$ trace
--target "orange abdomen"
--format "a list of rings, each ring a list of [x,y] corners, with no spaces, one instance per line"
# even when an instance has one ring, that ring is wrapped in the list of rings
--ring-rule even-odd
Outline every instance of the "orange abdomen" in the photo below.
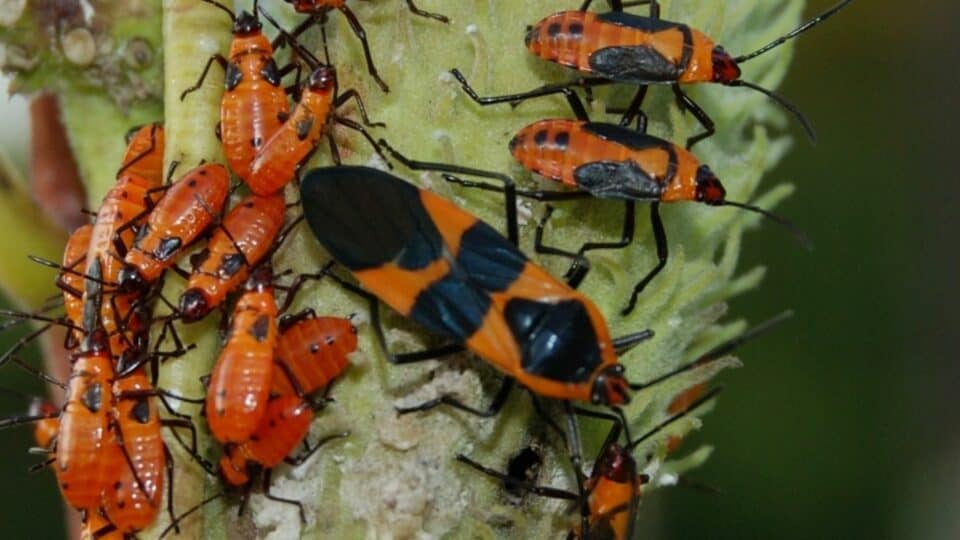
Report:
[[[159,123],[151,123],[143,126],[134,133],[130,139],[122,160],[120,174],[129,174],[142,177],[155,185],[160,185],[163,180],[163,159],[165,140],[163,126]]]
[[[109,428],[109,404],[113,374],[110,355],[106,350],[99,353],[87,352],[76,355],[68,385],[65,404],[60,416],[60,429],[58,435],[55,470],[61,491],[68,504],[77,509],[93,509],[99,507],[102,493],[109,479],[107,475],[107,447],[112,441]]]
[[[192,262],[199,261],[199,266],[195,266],[187,284],[180,308],[190,320],[197,320],[222,303],[227,294],[238,287],[247,276],[250,268],[258,263],[271,248],[282,227],[286,208],[283,195],[278,194],[265,197],[251,195],[239,202],[223,219],[223,228],[217,228],[205,248],[190,258]]]
[[[204,232],[217,218],[225,203],[229,188],[229,174],[226,168],[218,164],[204,164],[190,171],[168,189],[152,211],[141,233],[137,237],[132,248],[124,259],[124,263],[135,269],[144,282],[153,283],[167,267],[175,263],[178,255]]]
[[[325,387],[344,371],[348,363],[348,355],[357,350],[357,339],[356,330],[348,319],[332,317],[314,317],[304,319],[284,330],[278,341],[276,351],[276,362],[283,366],[276,369],[273,378],[273,392],[280,395],[295,395],[298,388],[302,393],[308,394]]]
[[[225,478],[231,485],[242,485],[248,483],[247,462],[253,462],[267,469],[276,467],[301,443],[308,433],[313,416],[313,412],[309,405],[296,396],[280,396],[270,401],[265,408],[265,414],[249,440],[231,448],[221,460],[220,467]]]
[[[163,490],[166,458],[159,414],[152,394],[153,390],[142,368],[129,375],[116,381],[113,386],[114,402],[112,410],[115,425],[119,428],[123,443],[122,451],[126,452],[132,469],[125,458],[116,478],[109,485],[104,495],[103,506],[107,516],[122,532],[133,533],[151,525],[160,509]]]
[[[635,487],[632,480],[628,482],[618,482],[605,478],[600,478],[594,486],[589,496],[590,516],[590,524],[604,527],[598,523],[608,523],[610,528],[614,531],[614,539],[619,540],[628,540],[627,533],[629,528],[631,515],[630,508],[631,499],[635,496]]]
[[[289,112],[288,100],[282,85],[271,82],[263,77],[264,67],[272,64],[272,49],[268,41],[261,36],[235,39],[231,47],[230,60],[241,74],[239,82],[232,88],[228,87],[221,101],[221,114],[220,135],[225,156],[230,167],[239,177],[245,180],[249,177],[250,166],[257,152],[267,140],[279,129]]]
[[[206,401],[206,413],[209,426],[215,438],[222,443],[239,443],[247,440],[257,427],[264,413],[272,382],[274,351],[277,340],[276,306],[272,289],[264,292],[247,292],[241,297],[234,312],[229,335],[212,373]]]
[[[251,166],[250,174],[245,180],[253,193],[265,195],[278,191],[292,179],[297,169],[317,148],[332,105],[333,88],[320,92],[307,90],[289,118],[267,141],[260,150]]]
[[[78,326],[82,325],[84,278],[80,275],[64,271],[58,275],[58,286],[63,289],[63,298],[65,313],[70,322]],[[75,230],[70,236],[65,247],[62,263],[64,267],[82,274],[86,268],[85,261],[90,243],[93,226],[88,224]],[[83,335],[78,331],[74,331],[76,341],[80,341]]]

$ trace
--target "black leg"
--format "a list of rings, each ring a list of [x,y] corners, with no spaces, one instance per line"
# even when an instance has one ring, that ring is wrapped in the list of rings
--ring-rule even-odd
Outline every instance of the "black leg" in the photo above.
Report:
[[[630,104],[623,114],[619,123],[620,126],[627,127],[636,117],[636,130],[641,133],[647,133],[648,118],[641,108],[649,87],[646,85],[641,85],[637,90]]]
[[[626,307],[621,311],[621,315],[627,315],[634,309],[638,296],[652,279],[665,267],[668,259],[668,245],[665,232],[659,212],[659,202],[653,202],[650,207],[651,224],[656,244],[658,263],[641,281],[636,284]]]
[[[426,411],[442,405],[447,405],[476,416],[487,418],[493,417],[498,414],[505,404],[511,392],[514,387],[515,381],[512,377],[505,377],[500,388],[489,406],[485,410],[478,409],[468,406],[457,400],[447,395],[440,397],[412,407],[395,407],[398,414],[408,414],[414,412]]]
[[[449,72],[460,82],[463,90],[473,101],[483,106],[502,103],[509,103],[513,104],[533,98],[557,94],[563,94],[577,119],[583,121],[589,121],[589,116],[579,97],[570,87],[575,86],[589,87],[613,83],[606,79],[583,79],[569,83],[546,85],[527,92],[507,95],[480,97],[470,85],[462,73],[455,68]]]
[[[303,523],[307,522],[304,508],[301,502],[272,495],[270,492],[270,487],[272,474],[272,470],[267,469],[265,472],[263,478],[263,486],[264,496],[269,499],[275,501],[296,506],[298,508],[301,521]]]
[[[538,223],[535,235],[534,251],[541,254],[560,256],[572,259],[571,265],[565,273],[564,278],[571,288],[577,288],[590,270],[590,265],[589,260],[580,253],[568,251],[556,247],[544,245],[543,240],[545,226],[554,211],[554,207],[548,205],[544,214]]]
[[[513,478],[506,474],[487,467],[469,458],[462,454],[457,454],[456,459],[480,472],[499,480],[509,487],[521,489],[540,496],[566,500],[578,500],[578,495],[568,491],[556,488],[545,486],[539,486]]]
[[[672,88],[677,100],[678,106],[682,109],[689,111],[698,121],[706,131],[693,137],[688,138],[686,148],[690,149],[697,143],[702,140],[711,136],[715,133],[715,123],[704,110],[675,84]]]
[[[504,195],[505,213],[507,228],[507,237],[515,246],[519,246],[519,236],[516,203],[516,190],[514,180],[507,175],[494,172],[435,162],[426,162],[409,159],[391,146],[384,139],[380,139],[379,144],[384,148],[398,161],[411,170],[420,170],[469,175],[496,180],[502,182]]]
[[[585,480],[582,465],[583,460],[582,455],[582,445],[579,430],[579,425],[572,404],[568,401],[563,401],[567,420],[568,428],[567,434],[568,438],[567,447],[570,453],[571,466],[574,470],[581,509],[581,531],[589,531],[589,518],[590,512],[589,503],[589,499],[584,486]],[[585,532],[587,538],[589,533]]]
[[[371,122],[368,116],[363,102],[358,92],[354,89],[349,89],[336,97],[334,103],[334,109],[338,109],[351,99],[355,101],[357,106],[358,111],[364,123],[367,127],[386,127],[386,124],[382,122]]]
[[[434,19],[444,23],[449,23],[449,19],[446,16],[439,14],[425,11],[417,7],[413,2],[413,0],[406,0],[406,3],[410,11],[415,14],[422,17]]]
[[[174,529],[175,533],[180,534],[179,524],[176,519],[176,515],[174,509],[174,468],[173,457],[165,443],[163,449],[165,457],[165,465],[167,477],[167,508],[169,517]]]
[[[389,169],[393,170],[393,165],[386,157],[378,144],[362,125],[349,118],[334,115],[334,120],[335,122],[360,133],[368,142],[373,148],[380,158],[385,162]]]
[[[356,37],[360,40],[364,54],[369,73],[374,79],[383,92],[389,92],[389,86],[383,81],[378,73],[371,55],[365,32],[359,21],[349,8],[344,5],[337,7],[346,17],[351,28]]]
[[[285,459],[284,461],[291,466],[299,466],[311,457],[316,451],[329,442],[339,439],[348,437],[351,432],[343,432],[341,433],[335,434],[322,438],[312,447],[309,446],[305,440],[304,442],[307,449],[303,454]]]
[[[195,84],[182,92],[180,97],[181,101],[186,97],[186,95],[200,88],[204,81],[213,62],[216,61],[225,71],[227,68],[228,60],[220,54],[215,54],[209,58],[200,76]]]
[[[335,140],[333,135],[332,130],[326,130],[325,134],[327,138],[329,145],[331,155],[331,159],[336,166],[342,165],[341,157]]]

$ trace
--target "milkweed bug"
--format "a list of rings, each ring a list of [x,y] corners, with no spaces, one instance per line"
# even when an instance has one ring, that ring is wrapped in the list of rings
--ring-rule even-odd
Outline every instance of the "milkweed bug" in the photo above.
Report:
[[[591,301],[529,261],[516,247],[515,223],[509,241],[485,223],[436,194],[422,190],[384,172],[366,167],[347,166],[313,169],[303,178],[301,193],[306,219],[316,239],[375,297],[435,333],[462,344],[537,394],[552,398],[616,405],[628,401],[628,385],[616,352],[620,342],[611,339],[604,318]],[[426,359],[429,355],[418,353],[391,356],[391,362],[403,364]],[[373,297],[368,297],[374,303],[370,311],[382,347],[386,345]],[[507,382],[490,409],[501,408],[511,385]],[[650,336],[646,332],[631,337],[632,342]],[[465,406],[445,398],[442,402],[470,410]],[[460,351],[463,347],[456,346],[445,353]],[[508,202],[507,211],[515,211],[515,206]]]
[[[84,281],[82,271],[86,266],[85,262],[91,235],[92,226],[88,224],[77,228],[69,237],[66,244],[62,261],[62,269],[56,279],[56,286],[61,289],[64,314],[62,318],[48,321],[43,318],[36,319],[45,323],[36,330],[20,338],[0,356],[0,365],[4,364],[18,352],[56,324],[66,322],[67,329],[63,344],[65,349],[74,349],[83,339],[82,320]],[[24,319],[31,318],[29,314],[24,314]],[[3,326],[4,331],[9,326]]]
[[[123,260],[123,266],[118,275],[117,284],[121,291],[143,291],[158,279],[163,271],[173,265],[177,257],[213,223],[224,206],[229,190],[229,174],[226,168],[218,164],[208,163],[195,168],[185,174],[180,180],[169,186],[163,196],[155,205]]]
[[[280,69],[273,58],[274,46],[261,31],[262,27],[256,15],[257,4],[255,0],[252,12],[243,11],[238,15],[224,5],[214,0],[201,0],[226,12],[233,22],[233,38],[227,58],[218,53],[210,57],[196,83],[182,92],[181,99],[201,87],[211,66],[215,61],[225,70],[224,93],[221,100],[220,121],[216,130],[229,166],[240,178],[246,180],[252,162],[263,143],[279,128],[289,115],[289,107],[285,90],[282,85],[283,76],[294,68],[296,64],[290,64]]]
[[[305,29],[319,20],[322,25],[325,21],[327,12],[333,9],[339,10],[346,18],[352,31],[361,43],[369,73],[374,79],[383,92],[389,92],[389,87],[381,78],[375,67],[363,27],[355,15],[346,4],[346,0],[284,0],[292,5],[297,12],[312,15],[291,33],[296,36],[302,33]],[[422,17],[431,18],[446,23],[450,22],[447,17],[422,10],[416,7],[412,0],[405,0],[408,7],[411,12]]]
[[[127,147],[124,154],[121,167],[117,174],[118,178],[125,174],[129,174],[147,179],[151,184],[158,185],[163,181],[163,157],[165,145],[165,135],[162,123],[153,123],[133,128],[127,135]]]
[[[267,196],[250,195],[242,200],[229,211],[222,223],[214,232],[206,246],[189,258],[193,269],[184,292],[179,300],[179,312],[185,322],[197,321],[223,302],[227,295],[246,279],[250,269],[268,254],[283,225],[286,207],[282,193]]]
[[[812,126],[798,109],[776,93],[741,79],[740,64],[758,56],[795,37],[830,17],[853,0],[844,0],[794,30],[751,53],[733,57],[703,33],[684,24],[660,20],[658,0],[650,0],[650,18],[624,12],[614,3],[614,11],[600,14],[586,11],[591,2],[587,0],[579,11],[564,11],[548,16],[526,31],[525,43],[530,52],[541,58],[576,70],[593,78],[576,81],[570,85],[594,86],[603,84],[624,83],[643,85],[638,91],[622,121],[625,126],[639,112],[648,84],[670,85],[680,106],[693,114],[706,131],[687,140],[687,149],[715,132],[715,125],[706,112],[681,90],[680,85],[692,83],[713,83],[751,88],[768,96],[795,115],[813,141],[815,136]]]
[[[241,443],[247,440],[257,428],[266,408],[270,391],[273,371],[274,350],[277,342],[277,318],[278,312],[273,285],[273,272],[270,264],[264,264],[253,270],[233,311],[228,335],[210,377],[205,410],[210,429],[215,438],[222,443]]]
[[[292,316],[285,316],[280,319],[280,334],[275,351],[277,369],[273,375],[272,390],[273,394],[304,396],[327,386],[342,373],[348,363],[348,355],[357,350],[357,330],[348,319],[333,317],[317,317],[313,310],[307,310]]]
[[[242,489],[242,498],[238,513],[243,514],[255,480],[260,479],[265,497],[271,500],[297,506],[302,523],[307,521],[302,502],[271,495],[270,490],[272,469],[284,462],[296,466],[303,463],[328,442],[349,436],[348,432],[331,435],[321,439],[298,456],[288,457],[308,434],[313,415],[313,409],[299,397],[291,395],[273,397],[266,405],[265,412],[254,433],[246,440],[238,444],[228,445],[217,470],[204,458],[188,450],[196,461],[212,476],[219,476],[229,488]],[[225,492],[221,492],[206,499],[177,517],[161,534],[160,538],[165,537],[179,522],[211,501],[223,496]]]
[[[380,150],[373,139],[360,123],[337,113],[338,109],[353,99],[365,125],[384,127],[384,123],[370,123],[362,100],[356,90],[351,89],[339,94],[336,71],[333,66],[323,64],[311,53],[296,42],[295,38],[283,30],[265,11],[261,13],[271,22],[310,65],[312,70],[302,89],[298,92],[300,96],[297,104],[287,120],[266,142],[259,150],[250,168],[247,184],[254,193],[265,194],[276,192],[292,179],[301,166],[310,159],[319,144],[322,135],[326,133],[334,163],[341,164],[340,156],[330,128],[334,122],[361,133],[379,154]]]
[[[789,229],[805,247],[811,246],[804,234],[788,221],[759,207],[726,199],[726,192],[716,175],[690,152],[670,142],[614,124],[591,122],[579,97],[570,88],[558,87],[527,95],[523,99],[562,93],[578,120],[555,119],[538,121],[521,129],[507,144],[511,154],[526,170],[578,190],[574,191],[515,191],[519,195],[543,201],[557,201],[593,197],[624,201],[625,209],[621,240],[608,243],[589,242],[574,253],[551,247],[542,247],[538,252],[569,257],[575,261],[570,270],[581,280],[587,269],[584,254],[590,250],[624,248],[632,242],[634,234],[635,201],[650,202],[650,220],[656,247],[658,262],[634,287],[622,316],[631,313],[639,295],[647,285],[666,265],[668,258],[667,236],[660,215],[660,204],[684,201],[698,202],[713,206],[732,206],[759,214]],[[480,97],[457,69],[450,73],[459,80],[466,94],[475,102],[483,106],[512,101],[514,96]],[[449,171],[448,165],[410,161],[381,139],[380,144],[410,168]],[[504,188],[446,176],[448,180],[471,187],[500,191]],[[553,210],[548,208],[547,220]]]

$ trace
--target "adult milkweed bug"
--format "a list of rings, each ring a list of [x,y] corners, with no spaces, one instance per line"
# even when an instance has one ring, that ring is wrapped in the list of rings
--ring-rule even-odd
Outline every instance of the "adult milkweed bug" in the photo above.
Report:
[[[247,440],[256,429],[265,411],[270,393],[274,354],[278,334],[277,323],[278,308],[275,297],[272,266],[263,264],[253,270],[233,311],[228,336],[210,376],[205,409],[210,430],[216,439],[222,443],[241,443]]]
[[[298,170],[313,154],[318,147],[322,135],[326,133],[334,163],[341,164],[340,156],[330,128],[334,122],[345,126],[362,134],[379,154],[379,149],[376,143],[360,123],[337,113],[338,109],[353,99],[365,125],[373,127],[384,127],[384,123],[370,123],[362,100],[356,90],[352,89],[339,93],[335,67],[320,62],[312,53],[298,44],[296,39],[285,31],[265,12],[260,12],[270,21],[309,64],[312,70],[302,89],[298,90],[299,100],[289,117],[260,149],[251,165],[247,183],[253,193],[264,194],[276,192],[292,179]]]
[[[230,210],[205,247],[190,258],[193,269],[184,292],[179,300],[179,312],[185,322],[197,321],[223,302],[227,295],[247,278],[250,269],[268,254],[283,225],[286,208],[283,195],[278,193],[270,196],[250,195],[242,200]]]
[[[225,203],[229,190],[229,173],[225,167],[218,164],[208,163],[195,168],[185,174],[180,180],[169,186],[163,196],[156,204],[138,233],[131,248],[123,259],[123,267],[118,274],[117,285],[121,291],[142,291],[159,278],[163,271],[173,265],[177,257],[216,220]]]
[[[312,15],[291,33],[297,36],[318,20],[322,25],[326,18],[326,14],[332,9],[337,9],[345,16],[353,33],[361,42],[369,74],[372,76],[382,91],[389,92],[389,87],[381,78],[375,67],[363,27],[355,15],[346,4],[346,0],[284,0],[292,5],[297,12]],[[446,23],[450,22],[447,17],[422,10],[416,7],[412,0],[405,0],[408,7],[411,12],[422,17],[431,18]]]
[[[432,331],[462,344],[537,394],[552,398],[617,405],[628,401],[628,385],[616,353],[622,342],[611,339],[603,316],[590,300],[529,261],[516,247],[516,225],[511,225],[509,241],[485,223],[439,196],[418,188],[380,170],[354,166],[312,169],[302,180],[301,193],[306,219],[315,237],[339,263],[349,269],[367,290],[386,304]],[[368,297],[381,346],[386,346],[374,297]],[[418,353],[390,356],[393,363],[406,363],[423,360],[429,355]],[[511,385],[507,383],[490,408],[500,409]],[[632,343],[650,336],[642,332],[629,338]],[[515,212],[514,199],[508,195],[507,212]],[[442,402],[466,409],[470,408],[446,398]],[[457,345],[445,353],[463,350]]]
[[[693,114],[706,131],[687,140],[687,149],[715,132],[715,125],[706,112],[681,90],[680,85],[692,83],[717,83],[729,86],[742,86],[764,93],[794,114],[812,139],[816,137],[811,125],[798,109],[776,93],[740,79],[741,73],[739,65],[766,52],[795,37],[830,17],[853,0],[844,0],[794,30],[751,53],[733,57],[703,33],[684,24],[660,20],[658,0],[650,0],[650,17],[644,17],[623,12],[621,2],[612,2],[613,12],[599,14],[585,11],[592,1],[587,0],[579,11],[564,11],[548,16],[526,31],[525,43],[530,52],[541,58],[571,68],[592,77],[571,83],[567,86],[592,86],[615,83],[642,84],[621,122],[626,126],[639,111],[649,84],[670,85],[680,106]]]
[[[231,169],[242,179],[247,180],[250,165],[261,146],[282,124],[289,115],[289,107],[286,93],[282,85],[282,77],[299,65],[291,63],[279,69],[274,59],[274,46],[262,32],[262,26],[256,14],[258,5],[255,0],[252,12],[243,11],[238,16],[226,6],[214,0],[201,0],[226,12],[233,22],[233,38],[227,58],[218,53],[210,57],[196,83],[182,92],[181,99],[201,87],[211,66],[215,61],[225,70],[224,93],[221,99],[220,122],[217,126],[217,134],[222,143],[224,154]]]
[[[327,386],[342,373],[348,363],[348,355],[357,350],[357,330],[348,319],[333,317],[317,317],[313,310],[306,310],[295,315],[282,317],[279,324],[280,334],[275,351],[275,360],[277,367],[273,376],[272,393],[280,395],[297,395],[302,397]]]
[[[575,253],[552,247],[542,247],[539,252],[570,257],[575,263],[570,270],[582,279],[587,269],[584,254],[589,250],[623,248],[631,243],[634,235],[636,201],[650,202],[650,220],[656,247],[658,262],[634,287],[629,300],[622,312],[624,316],[632,311],[639,295],[647,285],[666,265],[668,258],[667,236],[659,212],[660,204],[684,201],[699,202],[713,206],[731,206],[757,213],[790,229],[802,244],[809,247],[809,241],[792,223],[759,207],[726,199],[726,191],[715,174],[691,153],[678,145],[622,126],[591,121],[579,97],[568,87],[556,87],[528,95],[523,99],[563,93],[578,120],[554,119],[538,121],[521,129],[507,144],[511,154],[525,169],[578,190],[562,191],[519,190],[515,194],[543,201],[556,201],[590,197],[623,200],[625,207],[623,227],[620,241],[605,243],[593,242],[585,244]],[[482,106],[512,101],[514,96],[479,97],[458,70],[451,70],[469,97]],[[381,140],[380,144],[410,168],[449,171],[450,166],[409,160]],[[448,177],[447,179],[467,186],[500,191],[505,188]],[[553,210],[548,208],[547,220]]]

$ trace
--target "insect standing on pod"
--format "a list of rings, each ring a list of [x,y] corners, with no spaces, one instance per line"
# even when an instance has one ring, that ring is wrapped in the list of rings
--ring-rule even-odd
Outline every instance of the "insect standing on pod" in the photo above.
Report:
[[[272,266],[266,263],[253,270],[233,311],[228,336],[210,377],[205,410],[211,432],[219,442],[240,444],[249,439],[260,423],[265,411],[270,393],[274,356],[278,333],[277,324],[278,310],[274,291]]]
[[[339,124],[361,133],[379,155],[380,150],[375,141],[361,124],[336,112],[350,100],[354,101],[364,124],[371,127],[385,127],[384,123],[371,123],[367,115],[364,104],[357,91],[352,89],[339,93],[336,71],[333,66],[321,63],[310,51],[303,47],[265,12],[261,12],[280,32],[285,39],[310,66],[312,70],[303,87],[298,89],[299,99],[288,119],[266,142],[258,152],[251,166],[247,183],[253,193],[266,194],[278,191],[292,179],[303,164],[307,162],[319,146],[321,136],[326,135],[334,163],[340,165],[341,159],[332,131],[333,124]]]
[[[816,137],[810,123],[798,109],[776,93],[741,79],[740,64],[765,53],[827,19],[853,0],[845,0],[785,35],[749,54],[733,57],[704,33],[681,23],[664,21],[659,18],[660,7],[657,0],[650,0],[650,17],[645,17],[623,12],[623,2],[611,2],[613,12],[599,13],[585,11],[592,2],[587,0],[579,11],[564,11],[548,16],[527,30],[525,43],[530,52],[541,58],[576,70],[590,78],[572,82],[566,86],[593,86],[616,83],[642,84],[621,121],[625,126],[639,113],[649,84],[670,85],[680,106],[693,114],[706,131],[687,140],[687,149],[715,132],[715,125],[706,112],[681,90],[680,84],[709,83],[747,87],[767,95],[795,115],[813,141]]]
[[[283,76],[298,66],[293,63],[279,69],[274,59],[274,46],[262,32],[262,28],[257,16],[257,1],[255,0],[252,12],[243,11],[238,15],[222,4],[213,0],[201,0],[226,12],[233,22],[233,38],[227,58],[218,53],[210,57],[196,83],[182,92],[181,99],[201,87],[211,66],[215,61],[225,70],[224,91],[221,101],[220,119],[217,130],[229,168],[245,181],[248,177],[251,163],[264,142],[282,125],[289,115],[289,107],[286,93],[282,85]]]
[[[319,317],[309,309],[295,315],[285,316],[280,319],[280,335],[275,352],[276,369],[273,376],[272,393],[282,395],[295,395],[304,397],[322,388],[326,388],[347,367],[349,354],[357,350],[357,330],[348,319],[336,317]]]
[[[332,9],[337,9],[345,16],[353,33],[361,42],[369,73],[384,92],[389,92],[389,87],[382,79],[376,69],[372,58],[364,29],[360,22],[346,4],[346,0],[284,0],[292,5],[297,12],[312,15],[291,33],[296,36],[303,32],[307,28],[315,23],[323,24],[326,19],[326,14]],[[424,11],[416,7],[412,0],[405,0],[410,11],[417,15],[448,23],[449,19],[445,16]]]
[[[632,313],[639,295],[647,285],[666,265],[668,258],[668,243],[660,212],[660,203],[698,202],[713,206],[731,206],[757,213],[789,229],[806,248],[810,246],[809,239],[790,222],[759,207],[726,199],[726,190],[712,170],[684,148],[659,138],[617,125],[590,121],[584,106],[575,92],[567,87],[554,87],[522,97],[526,99],[560,93],[565,96],[577,120],[553,119],[538,121],[521,129],[507,144],[511,154],[526,169],[577,191],[518,190],[515,194],[543,201],[559,201],[592,197],[624,201],[625,206],[622,232],[620,241],[586,243],[575,252],[548,246],[537,246],[537,252],[568,257],[574,261],[570,278],[579,283],[589,267],[584,253],[598,249],[621,249],[632,243],[635,227],[635,202],[650,202],[650,218],[658,262],[635,286],[621,315]],[[457,69],[450,71],[472,100],[483,106],[515,101],[516,96],[480,97]],[[448,165],[410,161],[381,140],[380,144],[390,151],[395,158],[418,169],[449,171]],[[447,175],[446,179],[466,186],[495,191],[504,190],[498,186],[464,180]],[[543,227],[553,208],[549,208],[538,230],[538,237],[542,237]]]
[[[227,295],[246,279],[251,268],[258,264],[270,251],[283,225],[286,207],[283,194],[277,193],[269,196],[250,195],[239,202],[229,211],[220,226],[215,230],[206,246],[190,258],[193,269],[184,292],[179,300],[179,312],[185,322],[198,321],[223,302]]]
[[[124,291],[143,291],[158,280],[163,271],[173,265],[177,257],[193,242],[203,234],[218,217],[225,203],[229,190],[229,173],[223,165],[209,163],[202,165],[186,173],[180,180],[169,186],[163,196],[156,204],[138,233],[132,247],[125,256],[117,281],[120,289]]]

